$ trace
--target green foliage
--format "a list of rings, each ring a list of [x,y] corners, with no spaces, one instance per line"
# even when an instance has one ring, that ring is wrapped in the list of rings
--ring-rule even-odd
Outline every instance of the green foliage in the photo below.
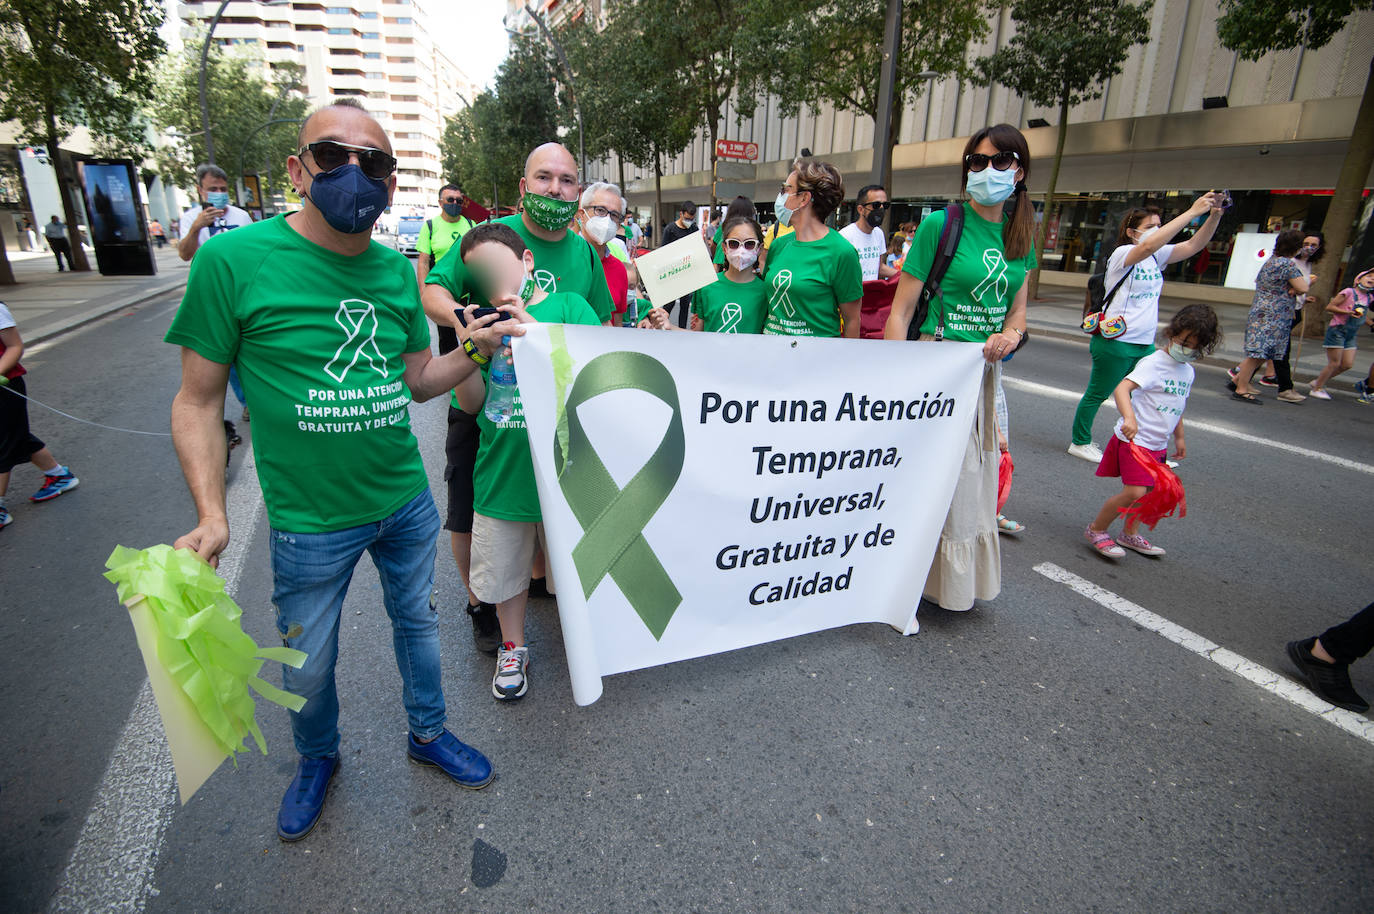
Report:
[[[1101,82],[1118,74],[1130,48],[1149,39],[1149,13],[1154,0],[1144,0],[1139,6],[1123,0],[1018,0],[1012,7],[1012,18],[1018,30],[1007,45],[975,63],[985,82],[996,82],[1010,88],[1038,105],[1065,108],[1102,96]]]
[[[207,100],[216,153],[216,163],[228,173],[232,188],[239,177],[240,161],[244,172],[262,174],[268,165],[271,188],[263,186],[263,193],[289,190],[285,159],[296,151],[297,127],[288,123],[257,129],[270,120],[302,119],[308,112],[309,102],[291,88],[303,80],[298,66],[272,70],[270,79],[246,57],[223,53],[218,46],[212,46],[206,62]],[[158,164],[164,178],[194,193],[194,168],[207,159],[204,135],[198,135],[202,129],[198,78],[201,46],[188,44],[180,54],[166,54],[159,63],[156,98],[151,110],[156,126],[187,136],[159,149]]]
[[[1243,59],[1256,60],[1269,52],[1303,46],[1311,50],[1323,47],[1343,28],[1347,18],[1353,11],[1374,9],[1374,0],[1320,0],[1304,5],[1294,6],[1267,0],[1222,0],[1222,14],[1217,23],[1217,33],[1222,45],[1237,52]]]
[[[6,0],[0,4],[0,120],[17,120],[25,141],[52,145],[63,141],[77,126],[86,125],[104,146],[136,151],[146,139],[146,127],[137,113],[152,92],[151,66],[164,47],[156,32],[163,19],[163,4],[157,0]]]
[[[756,51],[772,61],[767,80],[768,89],[779,99],[782,115],[794,115],[803,104],[815,109],[824,103],[877,120],[887,0],[852,0],[838,5],[830,0],[791,0],[789,15],[774,18],[758,33]],[[925,71],[970,78],[973,74],[965,59],[968,44],[988,34],[987,0],[909,0],[903,3],[901,52],[894,97],[900,101],[894,114],[900,117],[902,100],[921,91],[927,83],[917,75]]]

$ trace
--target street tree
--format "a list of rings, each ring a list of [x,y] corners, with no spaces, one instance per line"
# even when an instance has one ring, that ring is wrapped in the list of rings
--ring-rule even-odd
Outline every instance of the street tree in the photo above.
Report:
[[[1001,83],[1039,106],[1058,106],[1056,147],[1041,221],[1035,244],[1037,265],[1043,261],[1045,241],[1067,133],[1069,111],[1073,106],[1101,97],[1105,80],[1120,73],[1129,49],[1148,40],[1151,0],[1136,4],[1123,0],[1016,0],[1010,12],[1017,30],[1007,45],[975,63],[985,83]],[[1038,268],[1031,278],[1029,293],[1034,298],[1038,287]]]
[[[1246,60],[1257,60],[1268,53],[1300,46],[1313,51],[1326,45],[1344,26],[1351,15],[1360,10],[1374,9],[1374,0],[1326,0],[1299,6],[1275,4],[1266,0],[1223,0],[1217,30],[1220,42]],[[1359,213],[1365,181],[1374,162],[1374,59],[1372,59],[1352,133],[1323,226],[1326,248],[1334,252],[1337,261],[1318,271],[1311,297],[1320,302],[1328,301],[1334,292],[1339,258],[1351,239],[1351,229]],[[1320,308],[1305,308],[1306,330],[1318,330],[1325,316]]]
[[[80,219],[68,190],[71,177],[58,149],[77,126],[87,126],[119,141],[137,143],[143,132],[137,113],[152,91],[151,68],[164,47],[156,32],[164,19],[161,0],[6,0],[0,4],[0,120],[17,120],[23,141],[47,146],[59,188],[71,244],[74,271],[91,269],[81,244]]]
[[[263,196],[290,189],[285,163],[287,157],[296,152],[297,122],[308,114],[308,100],[296,90],[304,80],[300,67],[288,64],[272,70],[266,77],[259,62],[236,53],[226,53],[216,44],[206,58],[207,99],[218,164],[229,174],[231,186],[245,173],[260,173]],[[202,129],[199,95],[200,45],[187,45],[180,53],[165,54],[158,68],[156,99],[151,112],[157,126],[178,135],[156,155],[161,173],[170,181],[186,189],[194,188],[194,169],[208,158]]]
[[[883,65],[883,47],[888,0],[852,0],[838,5],[830,0],[792,0],[784,15],[771,20],[758,31],[756,52],[768,54],[767,88],[778,99],[782,116],[795,116],[803,105],[816,110],[826,103],[838,111],[847,111],[879,121],[880,82]],[[914,98],[928,86],[929,73],[968,79],[975,75],[967,61],[968,44],[988,34],[987,0],[908,0],[902,3],[902,24],[889,137],[874,137],[875,172],[879,172],[879,157],[886,158],[890,175],[890,161],[908,99]]]

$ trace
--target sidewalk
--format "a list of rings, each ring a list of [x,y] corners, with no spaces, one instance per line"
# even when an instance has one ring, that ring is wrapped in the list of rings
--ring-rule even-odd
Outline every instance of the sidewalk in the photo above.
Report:
[[[1084,291],[1042,284],[1039,290],[1040,299],[1028,303],[1028,326],[1033,337],[1037,334],[1087,343],[1089,338],[1080,329]],[[1237,365],[1243,358],[1243,345],[1249,305],[1211,302],[1218,315],[1224,335],[1222,343],[1207,362],[1227,368]],[[1302,394],[1307,394],[1307,383],[1314,379],[1327,364],[1320,336],[1310,337],[1303,338],[1300,356],[1298,337],[1293,339],[1292,367],[1295,389]],[[1353,392],[1354,381],[1366,377],[1374,356],[1374,335],[1366,330],[1361,332],[1354,368],[1335,378],[1329,385],[1332,389]],[[1194,301],[1185,297],[1165,295],[1160,301],[1160,329],[1175,312]]]
[[[7,251],[18,286],[0,286],[0,298],[13,314],[26,344],[33,345],[112,313],[185,286],[190,265],[181,261],[171,243],[155,252],[158,272],[152,276],[103,276],[97,270],[93,250],[85,250],[92,269],[84,273],[57,271],[55,258],[49,253]]]

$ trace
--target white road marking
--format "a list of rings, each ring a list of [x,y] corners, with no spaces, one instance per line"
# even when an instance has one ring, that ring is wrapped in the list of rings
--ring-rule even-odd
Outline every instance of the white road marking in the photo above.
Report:
[[[1363,463],[1322,452],[1246,433],[1221,425],[1199,421],[1187,418],[1186,431],[1200,430],[1248,443],[1267,447],[1363,473],[1374,475],[1374,465]],[[1082,397],[1082,392],[1004,376],[1003,383],[1007,387],[1056,399],[1076,402]],[[1109,399],[1104,402],[1104,408],[1116,409],[1114,401]]]
[[[114,749],[68,863],[49,908],[50,912],[142,912],[152,891],[157,862],[176,803],[177,793],[171,759],[151,688],[145,678],[129,718]],[[252,447],[245,443],[238,472],[225,494],[232,539],[221,556],[219,570],[230,596],[236,594],[245,558],[263,510]]]
[[[1255,663],[1128,600],[1052,563],[1045,562],[1035,566],[1033,570],[1051,580],[1067,585],[1070,589],[1137,624],[1253,683],[1263,689],[1374,745],[1374,720],[1334,706],[1324,701],[1305,687],[1272,670]]]

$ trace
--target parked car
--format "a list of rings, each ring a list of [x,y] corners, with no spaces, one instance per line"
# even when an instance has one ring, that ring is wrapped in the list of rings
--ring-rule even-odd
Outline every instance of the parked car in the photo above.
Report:
[[[419,257],[416,245],[419,234],[424,225],[425,219],[418,217],[402,217],[398,219],[394,242],[395,248],[408,257],[413,258]]]

